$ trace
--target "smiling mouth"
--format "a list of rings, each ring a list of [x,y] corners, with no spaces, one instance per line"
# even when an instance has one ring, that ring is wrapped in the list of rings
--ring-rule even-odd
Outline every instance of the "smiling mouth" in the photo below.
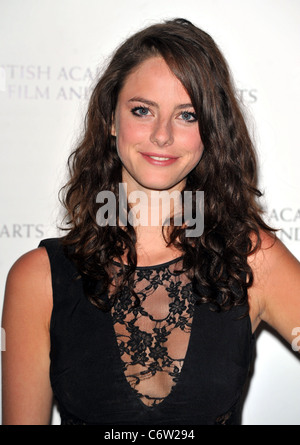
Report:
[[[163,167],[164,166],[166,167],[172,164],[177,161],[178,157],[173,156],[169,155],[163,156],[153,153],[141,153],[141,154],[147,162],[155,166],[159,166]]]
[[[146,156],[152,159],[159,160],[163,160],[178,159],[178,156],[175,156],[171,154],[164,154],[164,155],[160,153],[146,152],[142,152],[140,153],[144,156]]]
[[[176,159],[174,158],[166,157],[162,157],[147,155],[152,159],[160,161],[163,161],[171,159]]]

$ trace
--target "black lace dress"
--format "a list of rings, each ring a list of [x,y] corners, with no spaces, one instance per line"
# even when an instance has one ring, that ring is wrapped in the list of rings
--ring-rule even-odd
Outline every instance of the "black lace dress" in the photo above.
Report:
[[[63,424],[148,425],[184,425],[241,424],[241,400],[244,386],[248,375],[254,341],[249,316],[241,317],[245,312],[245,308],[239,307],[227,312],[214,312],[207,304],[197,305],[190,282],[184,274],[177,272],[181,265],[181,258],[159,265],[148,267],[137,267],[135,275],[134,288],[140,304],[134,304],[135,298],[124,287],[121,297],[113,301],[110,311],[106,312],[100,310],[90,303],[84,295],[82,283],[73,264],[65,255],[58,238],[41,241],[40,246],[46,248],[50,259],[53,293],[53,310],[50,329],[51,341],[51,365],[50,374],[53,391],[58,403]],[[117,274],[119,265],[115,263]]]
[[[191,285],[183,274],[177,275],[176,270],[181,263],[180,259],[152,267],[138,267],[134,284],[134,288],[139,299],[139,305],[134,305],[135,299],[129,294],[128,289],[124,289],[122,296],[114,302],[112,309],[112,318],[120,353],[123,363],[123,369],[127,379],[133,389],[142,402],[148,406],[154,406],[163,401],[171,391],[173,386],[178,382],[189,342],[194,309],[194,296],[191,289]]]

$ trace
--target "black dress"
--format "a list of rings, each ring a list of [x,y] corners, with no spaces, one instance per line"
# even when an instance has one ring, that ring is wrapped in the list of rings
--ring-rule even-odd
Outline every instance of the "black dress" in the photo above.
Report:
[[[51,342],[51,360],[50,375],[52,388],[59,406],[62,424],[139,425],[188,425],[241,424],[241,399],[249,371],[254,343],[249,316],[241,317],[245,312],[245,307],[238,307],[226,312],[215,312],[206,304],[196,305],[191,284],[183,273],[175,273],[180,266],[181,258],[159,265],[147,267],[137,267],[135,278],[135,291],[141,303],[135,306],[127,288],[123,290],[122,296],[114,301],[110,311],[101,311],[86,298],[81,280],[73,263],[66,256],[58,238],[42,240],[40,247],[46,247],[51,266],[53,297],[53,309],[50,328]],[[119,265],[115,263],[117,274]]]

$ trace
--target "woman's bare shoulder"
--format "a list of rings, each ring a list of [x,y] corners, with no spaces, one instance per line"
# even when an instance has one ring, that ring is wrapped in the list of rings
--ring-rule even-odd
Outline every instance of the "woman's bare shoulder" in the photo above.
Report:
[[[255,310],[256,314],[260,319],[265,321],[277,330],[287,340],[291,339],[292,328],[298,324],[300,319],[300,264],[298,260],[282,242],[282,241],[272,234],[262,231],[260,235],[261,241],[260,246],[249,258],[249,263],[252,269],[254,278],[253,285],[249,290],[250,304]]]
[[[284,270],[292,265],[298,270],[299,262],[297,259],[277,236],[271,232],[270,233],[261,230],[259,234],[260,236],[260,243],[258,247],[249,257],[249,262],[254,272],[257,279],[265,281],[268,276],[273,272],[275,267],[281,268],[283,272],[287,272]],[[254,245],[256,237],[255,239],[254,235],[252,240]],[[271,278],[275,278],[273,274]]]
[[[3,424],[49,424],[52,402],[52,393],[49,376],[50,361],[49,357],[50,349],[50,322],[52,310],[52,292],[50,267],[47,253],[44,248],[37,248],[21,256],[13,265],[8,274],[6,285],[2,319],[2,326],[5,332],[6,348],[2,358],[3,400]]]
[[[4,311],[16,305],[24,306],[24,311],[27,308],[35,313],[34,308],[38,309],[41,315],[44,314],[46,318],[50,317],[52,309],[52,295],[51,272],[49,260],[47,252],[43,246],[32,250],[24,254],[19,258],[15,262],[10,269],[7,277],[4,304]]]
[[[12,266],[9,273],[22,273],[23,270],[28,272],[28,269],[33,272],[38,269],[41,271],[43,269],[50,271],[50,267],[48,255],[46,249],[43,247],[39,247],[34,249],[27,252],[18,258]]]

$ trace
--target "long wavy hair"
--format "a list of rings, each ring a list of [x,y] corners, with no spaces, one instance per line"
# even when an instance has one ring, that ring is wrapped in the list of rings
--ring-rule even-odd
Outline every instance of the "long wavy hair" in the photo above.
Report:
[[[188,238],[183,227],[172,225],[164,235],[168,245],[175,245],[183,254],[183,268],[191,279],[199,302],[212,302],[220,309],[227,310],[234,306],[247,303],[247,292],[253,281],[253,273],[247,261],[248,256],[260,246],[260,229],[272,232],[262,219],[262,207],[257,203],[261,193],[257,187],[257,165],[255,151],[239,103],[226,61],[212,38],[187,20],[177,19],[150,26],[127,39],[116,51],[92,92],[86,116],[83,136],[69,158],[69,180],[61,191],[61,199],[66,209],[67,221],[67,234],[62,238],[68,254],[76,264],[86,292],[91,301],[101,308],[105,309],[104,296],[114,281],[113,272],[116,259],[122,266],[114,296],[125,286],[132,286],[134,273],[137,263],[135,230],[130,224],[123,226],[117,225],[98,226],[96,216],[99,206],[95,199],[100,191],[108,190],[114,192],[118,203],[119,193],[118,185],[122,180],[122,165],[117,153],[115,137],[111,135],[113,118],[120,91],[127,77],[137,66],[150,57],[159,56],[163,58],[173,73],[180,81],[189,95],[198,118],[200,135],[204,146],[204,152],[200,162],[187,177],[185,190],[204,190],[204,209],[205,221],[203,234],[196,238]],[[126,258],[126,267],[123,262],[124,253]]]

